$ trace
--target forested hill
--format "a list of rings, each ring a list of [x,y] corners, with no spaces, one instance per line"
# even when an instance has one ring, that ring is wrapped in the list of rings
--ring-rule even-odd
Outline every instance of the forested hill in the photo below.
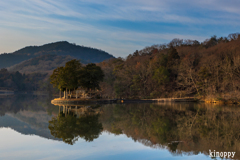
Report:
[[[12,66],[7,68],[8,70],[9,71],[14,72],[18,71],[22,73],[32,73],[36,72],[41,73],[47,73],[52,74],[52,70],[53,70],[58,67],[66,65],[65,64],[65,63],[75,58],[71,56],[47,55],[40,55],[42,56],[35,57],[28,60],[24,61]],[[88,62],[80,60],[82,61],[80,62],[85,64]]]
[[[227,37],[218,37],[214,36],[201,43],[195,40],[173,39],[170,43],[161,45],[154,45],[135,52],[131,54],[125,59],[118,58],[99,63],[99,65],[104,72],[105,76],[104,82],[101,85],[103,91],[102,95],[108,97],[108,96],[126,98],[134,98],[138,99],[143,98],[151,98],[186,97],[195,95],[209,98],[214,97],[228,99],[240,99],[240,34],[236,33],[237,34],[231,34]]]
[[[6,54],[8,53],[2,54],[0,54],[0,68],[4,68],[12,66],[26,60],[36,57],[44,55],[49,55],[70,56],[77,59],[81,59],[83,61],[96,63],[101,62],[107,59],[113,58],[113,56],[106,52],[98,49],[87,47],[81,46],[74,44],[72,44],[66,41],[63,41],[59,42],[51,43],[40,46],[29,46],[21,49],[12,53]]]

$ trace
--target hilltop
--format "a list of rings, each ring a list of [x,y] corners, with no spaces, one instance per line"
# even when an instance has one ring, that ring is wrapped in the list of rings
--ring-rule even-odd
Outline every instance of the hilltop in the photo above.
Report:
[[[12,53],[5,53],[0,55],[0,68],[4,68],[12,66],[27,60],[41,56],[46,55],[69,56],[73,58],[80,59],[84,62],[89,63],[89,62],[96,63],[101,62],[107,59],[114,58],[113,56],[106,52],[99,49],[81,46],[67,42],[68,41],[59,41],[61,42],[56,42],[47,44],[40,46],[28,46],[16,51]]]

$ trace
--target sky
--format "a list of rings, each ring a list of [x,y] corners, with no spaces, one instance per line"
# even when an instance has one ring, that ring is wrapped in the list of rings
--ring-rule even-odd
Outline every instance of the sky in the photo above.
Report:
[[[140,50],[147,46],[155,44],[161,44],[170,42],[174,38],[197,40],[201,42],[214,35],[218,37],[225,36],[229,36],[227,34],[240,32],[240,0],[195,0],[193,1],[187,0],[96,0],[0,0],[0,53],[11,53],[26,46],[35,45],[39,46],[45,44],[58,41],[66,41],[80,45],[101,49],[117,57],[125,57],[129,54],[131,54],[136,50]]]

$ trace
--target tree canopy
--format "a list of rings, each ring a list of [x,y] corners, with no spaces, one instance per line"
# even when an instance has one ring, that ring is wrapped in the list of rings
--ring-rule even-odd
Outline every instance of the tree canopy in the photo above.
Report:
[[[81,76],[79,80],[79,84],[84,88],[89,89],[87,90],[91,89],[95,90],[96,89],[100,89],[99,83],[101,82],[99,81],[103,81],[104,75],[103,71],[102,70],[99,66],[95,66],[97,65],[92,63],[90,64],[89,64],[82,68],[81,75]]]
[[[58,88],[60,90],[64,90],[67,88],[72,90],[78,88],[78,80],[80,72],[81,72],[82,66],[79,60],[74,59],[66,63],[65,67],[59,67],[54,70],[52,75],[50,77],[51,82],[49,83],[53,84],[53,86]]]
[[[60,90],[70,89],[71,90],[81,87],[89,90],[90,89],[94,90],[96,89],[100,89],[99,85],[100,81],[103,81],[104,75],[104,74],[101,68],[95,64],[92,63],[87,65],[83,67],[82,66],[79,60],[74,59],[66,63],[65,67],[59,67],[54,70],[52,75],[50,77],[51,81],[51,85],[52,83],[54,87],[56,87]]]

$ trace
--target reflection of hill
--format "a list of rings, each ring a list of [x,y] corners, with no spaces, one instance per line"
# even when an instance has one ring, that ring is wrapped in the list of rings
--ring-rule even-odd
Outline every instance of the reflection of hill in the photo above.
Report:
[[[48,96],[44,96],[24,95],[15,95],[13,96],[7,96],[4,98],[0,98],[0,111],[2,116],[0,118],[0,127],[9,127],[23,134],[29,135],[30,134],[38,135],[45,138],[55,139],[57,138],[52,137],[48,128],[48,122],[51,118],[53,116],[49,115],[55,112],[56,114],[58,110],[58,108],[51,104]]]
[[[176,103],[174,104],[167,104],[163,105],[151,104],[137,104],[117,105],[108,105],[104,107],[103,112],[100,118],[100,122],[102,122],[104,129],[115,134],[124,134],[136,141],[143,143],[144,145],[156,148],[166,148],[173,154],[179,155],[180,154],[195,154],[202,153],[209,154],[209,149],[220,151],[227,151],[236,152],[235,158],[239,158],[240,144],[240,108],[234,107],[218,107],[195,104],[190,104]]]
[[[53,137],[47,127],[48,123],[48,122],[43,123],[45,122],[40,123],[40,124],[36,122],[36,119],[32,118],[27,120],[24,117],[25,121],[21,121],[23,120],[21,118],[17,118],[13,116],[14,115],[6,115],[2,117],[0,117],[0,127],[3,127],[10,128],[22,134],[29,135],[38,135],[38,136],[50,139],[57,139]]]
[[[40,111],[40,112],[23,111],[21,111],[16,114],[6,114],[8,115],[19,120],[28,124],[33,128],[46,129],[48,126],[48,122],[51,118],[53,116],[48,115],[47,112]]]

